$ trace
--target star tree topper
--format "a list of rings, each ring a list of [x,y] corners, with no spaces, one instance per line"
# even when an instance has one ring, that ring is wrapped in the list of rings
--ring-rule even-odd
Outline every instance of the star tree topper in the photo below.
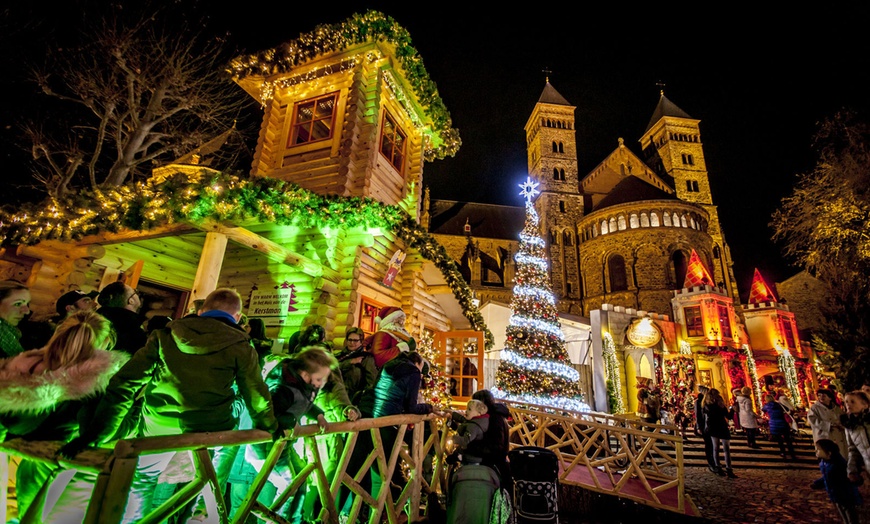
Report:
[[[519,194],[524,197],[528,203],[537,195],[541,193],[536,189],[540,184],[532,181],[529,176],[525,182],[519,186],[523,189]]]

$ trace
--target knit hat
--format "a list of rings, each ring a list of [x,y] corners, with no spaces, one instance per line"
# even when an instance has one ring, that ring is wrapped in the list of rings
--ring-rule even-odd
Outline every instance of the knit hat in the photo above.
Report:
[[[85,293],[79,290],[73,290],[62,295],[56,302],[56,310],[59,315],[64,316],[67,314],[66,308],[69,306],[74,304],[83,298],[89,297],[93,299],[97,297],[99,293],[96,290],[89,293]]]
[[[386,323],[388,324],[393,322],[405,313],[400,308],[391,306],[386,307],[382,308],[375,319],[375,321],[378,325]]]

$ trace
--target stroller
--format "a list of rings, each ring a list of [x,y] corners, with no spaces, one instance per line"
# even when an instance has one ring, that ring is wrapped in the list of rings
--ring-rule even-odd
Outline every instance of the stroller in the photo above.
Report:
[[[514,481],[513,498],[513,505],[516,518],[516,524],[558,524],[558,459],[555,453],[545,448],[527,446],[513,449],[508,453]]]
[[[487,466],[476,464],[469,464],[460,466],[451,476],[449,502],[447,510],[447,524],[466,524],[489,523],[493,498],[499,489],[499,476],[495,470]]]

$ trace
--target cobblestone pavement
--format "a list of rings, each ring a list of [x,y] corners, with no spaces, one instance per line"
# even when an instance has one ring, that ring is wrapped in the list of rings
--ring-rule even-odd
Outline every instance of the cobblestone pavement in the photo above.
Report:
[[[750,523],[779,524],[785,523],[834,524],[842,522],[837,511],[824,490],[813,490],[809,486],[812,481],[820,476],[819,470],[793,469],[757,469],[749,468],[735,471],[739,478],[729,479],[713,474],[705,468],[686,468],[686,491],[692,498],[704,518],[711,523],[722,524]],[[870,490],[866,485],[860,488],[865,502],[860,509],[860,522],[870,523]]]

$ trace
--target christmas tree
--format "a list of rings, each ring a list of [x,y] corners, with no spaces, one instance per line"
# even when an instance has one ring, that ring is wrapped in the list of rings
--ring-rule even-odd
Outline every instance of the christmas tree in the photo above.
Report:
[[[515,257],[517,263],[516,278],[511,305],[512,313],[506,331],[506,341],[496,375],[496,387],[492,390],[495,397],[507,400],[556,407],[567,410],[589,412],[590,408],[583,400],[579,390],[579,373],[571,366],[559,322],[559,318],[550,282],[544,242],[539,233],[539,219],[532,202],[538,184],[528,180],[520,186],[526,201],[526,222],[520,236],[519,250]]]

